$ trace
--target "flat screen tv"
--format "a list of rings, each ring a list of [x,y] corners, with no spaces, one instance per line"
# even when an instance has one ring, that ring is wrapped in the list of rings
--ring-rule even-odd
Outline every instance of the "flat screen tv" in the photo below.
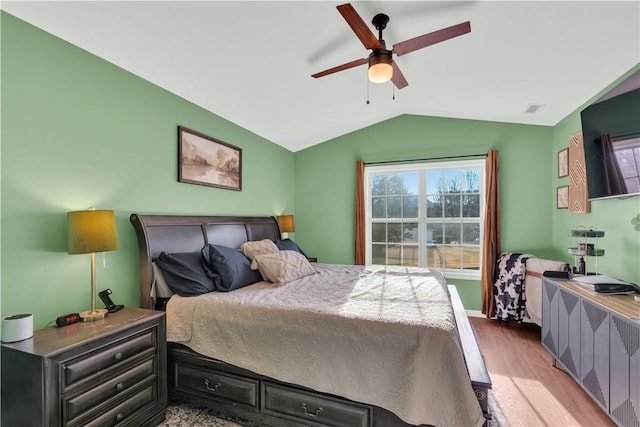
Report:
[[[623,197],[640,195],[640,89],[636,88],[592,104],[581,112],[582,127],[588,195],[589,200]],[[640,84],[640,72],[630,77],[632,83],[636,83],[633,78]]]

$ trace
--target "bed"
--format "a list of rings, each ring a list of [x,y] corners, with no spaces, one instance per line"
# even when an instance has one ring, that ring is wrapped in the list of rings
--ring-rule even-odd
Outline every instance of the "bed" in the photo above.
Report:
[[[262,281],[230,292],[214,292],[194,297],[151,298],[155,279],[153,262],[163,253],[195,253],[210,243],[237,250],[246,241],[279,240],[281,233],[274,217],[192,216],[143,215],[132,214],[131,221],[139,241],[140,307],[167,310],[169,394],[174,399],[205,405],[224,413],[275,426],[333,426],[404,427],[414,425],[482,425],[490,416],[486,396],[491,383],[474,335],[454,287],[447,286],[441,273],[435,270],[377,266],[342,266],[313,263],[314,275],[278,285]]]

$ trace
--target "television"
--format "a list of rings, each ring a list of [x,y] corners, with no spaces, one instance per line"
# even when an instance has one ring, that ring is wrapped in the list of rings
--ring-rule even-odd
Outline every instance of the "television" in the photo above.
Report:
[[[640,71],[638,71],[603,97],[582,111],[581,116],[588,198],[590,200],[635,196],[640,195]]]

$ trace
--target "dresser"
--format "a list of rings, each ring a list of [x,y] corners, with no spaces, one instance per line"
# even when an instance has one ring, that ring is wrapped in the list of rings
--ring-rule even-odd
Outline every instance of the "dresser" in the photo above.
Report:
[[[554,366],[557,360],[563,367],[619,426],[640,426],[640,302],[634,301],[632,295],[605,295],[592,292],[569,280],[554,280],[544,277],[543,282],[543,305],[541,337],[543,346],[554,356]]]
[[[166,373],[166,329],[164,312],[126,307],[100,320],[86,323],[77,323],[64,327],[52,327],[35,331],[31,339],[15,343],[3,343],[0,354],[2,395],[1,404],[1,416],[2,426],[155,426],[163,420],[167,402]]]

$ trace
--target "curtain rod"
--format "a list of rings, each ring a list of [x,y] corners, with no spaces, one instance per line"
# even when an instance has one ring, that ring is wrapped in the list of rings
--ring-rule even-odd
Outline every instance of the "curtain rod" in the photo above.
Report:
[[[424,161],[441,160],[457,159],[466,158],[477,158],[482,157],[486,158],[488,154],[484,153],[479,154],[475,154],[454,156],[448,156],[427,158],[415,159],[396,160],[375,162],[364,162],[365,165],[377,165],[397,163],[411,163]]]

